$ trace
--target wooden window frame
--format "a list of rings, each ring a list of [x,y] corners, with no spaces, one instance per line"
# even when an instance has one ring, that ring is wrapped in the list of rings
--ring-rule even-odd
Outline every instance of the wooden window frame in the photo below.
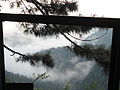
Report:
[[[106,18],[90,17],[83,17],[67,16],[56,16],[52,15],[48,16],[44,15],[36,15],[20,14],[14,14],[4,13],[0,13],[0,90],[5,90],[5,74],[4,57],[4,49],[2,44],[4,43],[3,40],[3,30],[2,23],[5,21],[23,22],[39,23],[48,24],[54,24],[71,25],[78,25],[83,26],[104,27],[113,28],[112,46],[111,55],[110,67],[108,85],[108,90],[119,90],[119,85],[120,73],[119,75],[120,69],[120,19],[118,18]]]

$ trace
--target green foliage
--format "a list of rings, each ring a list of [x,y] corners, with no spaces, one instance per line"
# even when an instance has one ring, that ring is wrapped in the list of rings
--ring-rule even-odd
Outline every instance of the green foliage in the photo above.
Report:
[[[9,82],[13,81],[9,78],[5,78],[5,82],[7,83],[11,83]]]
[[[32,83],[33,79],[27,77],[19,74],[15,74],[11,72],[5,71],[5,82],[8,83]]]
[[[71,90],[71,83],[67,83],[64,87],[64,90]]]
[[[97,87],[97,83],[96,82],[92,83],[92,84],[88,86],[86,85],[84,90],[93,90]]]
[[[84,86],[84,90],[104,90],[101,88],[97,88],[98,85],[96,81],[88,85],[86,85]]]

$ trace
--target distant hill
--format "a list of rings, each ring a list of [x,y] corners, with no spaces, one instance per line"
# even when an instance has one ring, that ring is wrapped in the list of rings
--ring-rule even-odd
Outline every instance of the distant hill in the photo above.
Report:
[[[34,87],[37,88],[42,88],[42,90],[65,90],[63,89],[66,84],[69,83],[71,84],[71,90],[106,90],[107,86],[108,77],[103,73],[102,68],[97,65],[94,61],[89,61],[84,58],[78,57],[73,53],[68,50],[64,50],[66,49],[62,47],[57,47],[59,48],[52,48],[48,50],[45,51],[41,51],[42,53],[46,52],[50,52],[55,61],[55,68],[49,72],[50,78],[45,80],[39,80],[34,83]],[[30,83],[34,80],[25,76],[6,71],[5,78],[6,76],[6,82],[23,83]]]
[[[5,76],[7,84],[8,83],[30,83],[34,80],[30,78],[29,78],[26,76],[21,75],[19,74],[15,74],[11,72],[7,71],[5,71]]]

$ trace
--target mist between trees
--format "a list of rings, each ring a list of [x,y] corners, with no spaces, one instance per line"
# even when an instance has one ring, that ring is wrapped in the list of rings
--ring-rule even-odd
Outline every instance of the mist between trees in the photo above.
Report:
[[[101,67],[105,75],[108,75],[109,69],[110,60],[111,50],[111,41],[110,41],[112,37],[111,30],[113,29],[108,28],[94,27],[88,26],[90,27],[83,26],[67,25],[47,24],[33,23],[29,23],[21,22],[19,24],[22,29],[21,31],[26,35],[29,35],[34,36],[37,38],[45,37],[43,38],[54,36],[57,38],[61,35],[68,41],[72,44],[65,46],[64,47],[65,51],[66,49],[78,56],[81,57],[86,58],[86,61],[91,60],[89,61],[94,61],[97,65]],[[70,15],[68,14],[72,12],[76,12],[79,10],[78,6],[77,1],[57,0],[49,0],[51,1],[43,0],[38,1],[36,0],[10,0],[12,1],[6,0],[1,0],[4,2],[8,2],[10,6],[11,9],[15,9],[16,8],[20,10],[20,13],[25,14],[29,14],[36,15],[34,14],[45,15]],[[19,55],[19,57],[15,58],[15,61],[18,62],[26,62],[30,63],[30,65],[34,66],[38,65],[39,61],[40,62],[42,63],[40,65],[50,69],[54,69],[52,70],[55,71],[56,67],[54,66],[57,66],[55,62],[58,61],[52,57],[51,52],[43,53],[37,53],[39,52],[31,53],[32,52],[24,53],[25,52],[22,53],[9,47],[6,43],[5,45],[3,45],[8,51],[12,52],[11,56],[16,57],[16,55]],[[72,73],[70,72],[69,71],[70,67],[68,65],[69,69],[68,67],[65,72],[64,70],[63,72],[70,75],[70,74],[74,74],[71,76],[75,76],[76,74],[76,69],[74,69]],[[105,46],[103,42],[102,44],[101,38],[103,40],[104,37],[106,43],[110,43],[109,46]],[[110,37],[106,36],[109,34],[107,33],[110,33]],[[100,35],[100,36],[96,34],[99,32]],[[56,78],[55,76],[51,79],[55,79]],[[102,45],[97,45],[97,43],[99,43]],[[93,34],[89,34],[92,32],[94,32]],[[65,59],[63,63],[66,63]],[[102,31],[103,33],[104,34],[100,34]],[[97,36],[95,37],[91,38],[93,37],[91,36]],[[6,7],[3,7],[2,6],[0,7],[4,8]],[[4,38],[7,40],[7,37]],[[82,44],[79,42],[83,42]],[[82,71],[86,73],[84,70]],[[54,72],[50,71],[52,72],[52,75]],[[80,16],[82,15],[80,14],[79,14]],[[79,63],[80,62],[76,63],[79,64]],[[74,67],[77,68],[77,67],[78,66]],[[83,67],[82,66],[80,67],[79,68]],[[93,35],[94,34],[95,34],[97,35]],[[83,66],[85,68],[84,65]]]

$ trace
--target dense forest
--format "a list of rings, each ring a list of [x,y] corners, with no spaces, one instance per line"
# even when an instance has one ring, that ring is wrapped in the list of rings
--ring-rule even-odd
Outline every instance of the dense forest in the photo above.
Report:
[[[51,77],[47,79],[43,80],[37,80],[34,84],[34,88],[36,88],[38,90],[71,90],[107,90],[108,78],[108,76],[104,74],[103,69],[99,66],[93,61],[90,61],[86,60],[86,58],[77,57],[76,55],[68,50],[67,50],[63,47],[59,47],[57,48],[52,48],[48,50],[42,51],[41,51],[38,53],[50,52],[51,56],[54,58],[55,62],[55,67],[52,71],[59,74],[62,73],[65,73],[66,77],[64,76],[65,78],[63,78],[62,74],[59,77],[59,79],[53,80],[52,79],[56,78],[50,75]],[[31,83],[33,82],[33,78],[29,78],[29,77],[18,74],[15,74],[11,72],[6,71],[6,82],[23,83]],[[67,79],[68,76],[69,78],[69,74],[71,74],[73,72],[69,70],[73,70],[78,74],[74,74],[70,77],[72,78]],[[91,69],[89,70],[86,69],[88,62],[91,62]],[[79,67],[76,69],[77,66],[82,66],[80,67]],[[65,89],[66,87],[70,89]],[[64,81],[61,81],[62,79]],[[57,73],[56,71],[57,69]],[[69,73],[70,71],[71,73]],[[81,69],[78,69],[79,68]],[[61,80],[60,79],[61,77]]]
[[[15,56],[15,54],[17,54],[21,56],[15,60],[18,62],[20,61],[24,62],[28,62],[35,67],[36,63],[39,67],[39,64],[53,69],[48,71],[49,76],[50,74],[50,78],[43,80],[37,80],[37,81],[32,84],[34,84],[34,88],[38,90],[71,90],[107,90],[108,78],[111,50],[110,48],[111,44],[109,47],[104,46],[103,41],[101,44],[103,45],[97,45],[97,47],[95,42],[88,44],[90,45],[82,45],[76,41],[78,40],[83,41],[93,41],[97,39],[101,39],[104,36],[108,34],[108,33],[111,29],[108,31],[106,28],[101,30],[105,32],[102,36],[93,38],[91,40],[88,36],[85,40],[81,40],[81,37],[87,34],[91,31],[97,27],[93,27],[89,26],[90,27],[82,26],[73,26],[65,25],[47,24],[43,25],[38,23],[29,23],[25,22],[24,24],[23,22],[19,24],[24,28],[23,32],[28,35],[28,34],[37,37],[55,36],[57,37],[60,35],[64,36],[71,44],[70,46],[66,46],[67,48],[66,50],[65,47],[53,48],[45,51],[41,51],[34,54],[33,55],[29,54],[22,54],[11,49],[8,46],[4,45],[2,46],[13,53],[11,56]],[[25,14],[29,14],[36,15],[34,14],[51,15],[69,15],[69,13],[73,12],[78,11],[78,7],[77,2],[73,0],[69,2],[66,0],[55,0],[50,0],[52,1],[48,2],[45,0],[17,0],[13,1],[5,0],[1,0],[4,1],[8,1],[10,5],[10,8],[15,8],[20,9],[21,13]],[[7,72],[6,70],[6,82],[13,82],[18,83],[26,82],[26,83],[35,81],[33,79],[19,74],[15,74],[12,72]],[[72,36],[71,32],[79,35],[80,37],[79,38]],[[99,31],[102,29],[98,26]],[[75,39],[75,41],[73,40],[72,42],[71,38]],[[74,54],[69,51],[73,51],[75,53]],[[42,61],[42,64],[37,62]],[[108,40],[104,42],[108,43]],[[95,43],[92,46],[91,44]],[[2,7],[1,4],[0,7]],[[70,50],[68,50],[69,47]]]

